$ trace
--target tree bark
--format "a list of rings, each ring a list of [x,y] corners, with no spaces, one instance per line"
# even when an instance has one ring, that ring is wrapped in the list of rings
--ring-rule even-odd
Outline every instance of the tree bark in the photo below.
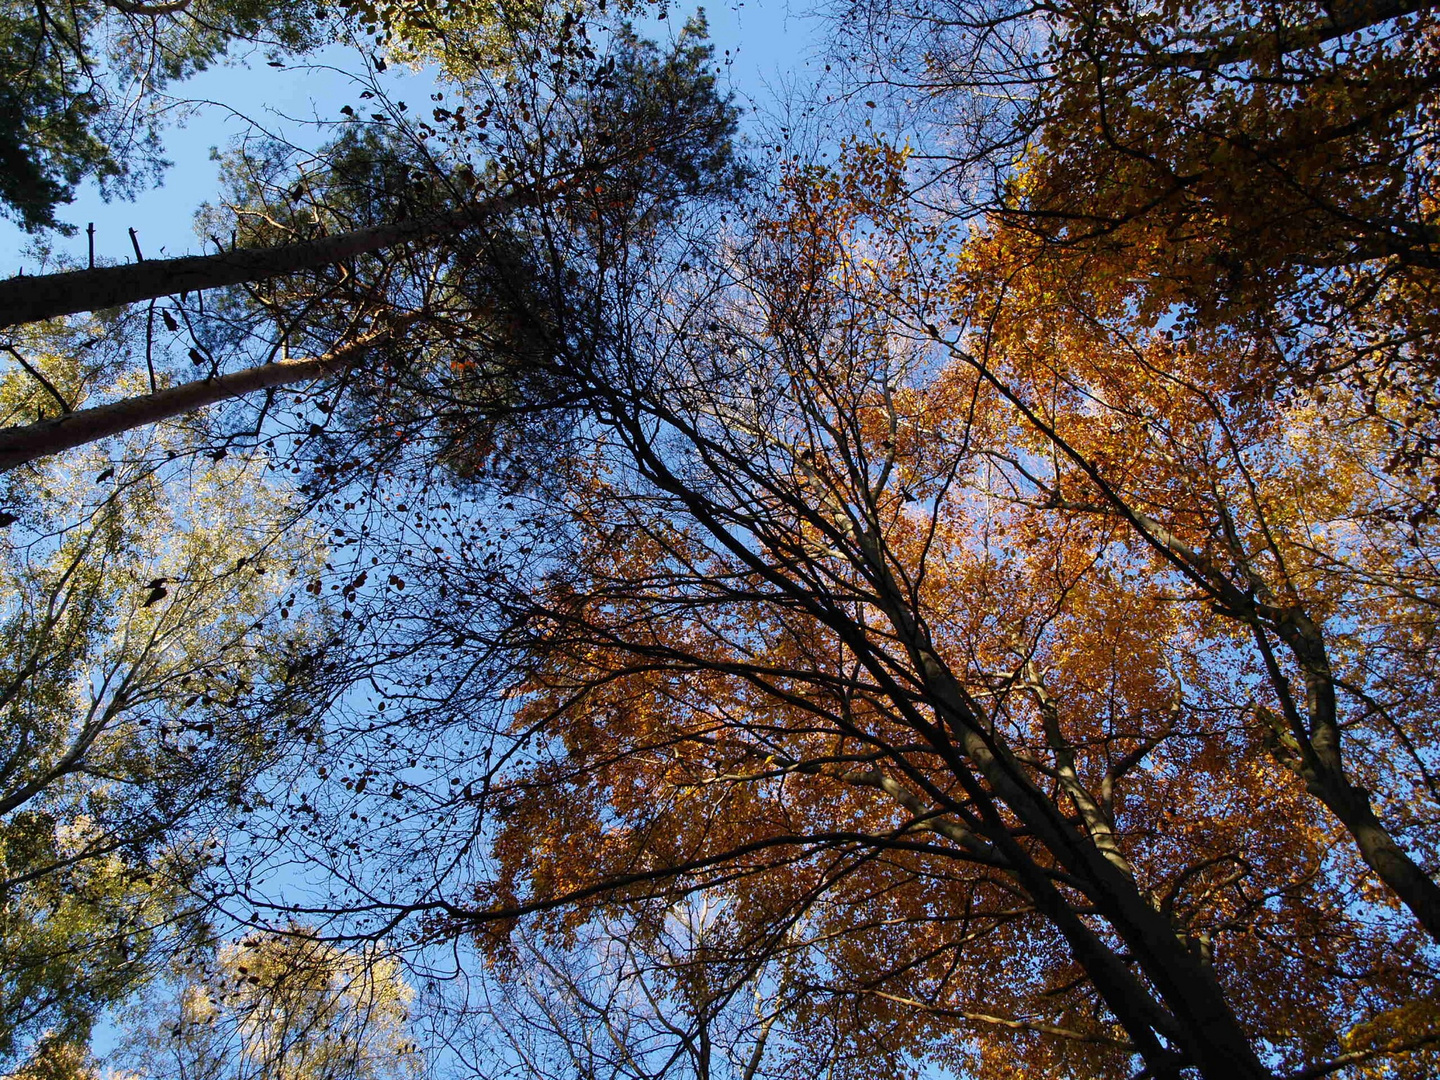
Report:
[[[516,196],[495,196],[460,210],[367,228],[308,241],[265,248],[240,249],[207,256],[191,256],[44,275],[13,277],[0,282],[0,328],[183,293],[253,282],[328,265],[410,241],[425,240],[452,233],[520,204]]]
[[[1440,943],[1440,887],[1397,842],[1375,813],[1367,791],[1326,770],[1319,776],[1304,775],[1306,785],[1340,820],[1353,837],[1363,859],[1387,887],[1404,903],[1433,939]]]
[[[1176,1023],[1171,1036],[1206,1080],[1270,1080],[1274,1076],[1262,1063],[1210,972],[1183,946],[1168,919],[1143,898],[1133,880],[1124,875],[1092,841],[1067,828],[1056,806],[1016,768],[1000,744],[989,737],[967,704],[963,690],[918,627],[899,622],[910,614],[892,604],[886,612],[899,627],[926,683],[932,703],[958,735],[961,749],[998,796],[1068,871],[1091,883],[1088,890],[1097,908],[1128,947]],[[1078,950],[1079,940],[1066,933],[1077,958],[1133,1036],[1137,1034],[1128,1018],[1124,984],[1102,983],[1103,959],[1115,965],[1111,951],[1089,956]],[[1026,881],[1027,889],[1038,904],[1043,882]],[[1067,928],[1057,909],[1045,911],[1064,933]],[[1136,987],[1129,992],[1136,999],[1144,992]]]
[[[940,656],[888,567],[878,536],[859,537],[881,608],[911,659],[925,689],[925,697],[956,737],[959,748],[999,801],[1004,803],[1066,870],[1087,883],[1086,890],[1097,909],[1123,941],[1160,996],[1169,1017],[1158,1017],[1154,1002],[1109,948],[1099,941],[1057,893],[1046,901],[1054,886],[1040,874],[1020,875],[1028,893],[1066,938],[1098,990],[1137,1043],[1153,1075],[1180,1075],[1142,1025],[1172,1040],[1206,1080],[1273,1080],[1273,1073],[1263,1065],[1212,973],[1180,942],[1169,919],[1142,896],[1133,878],[1116,866],[1107,852],[1071,827],[1053,800],[1033,784],[1001,738],[989,729],[958,680]],[[1010,858],[1017,872],[1024,868],[1023,850],[1001,828],[990,839]],[[966,763],[958,762],[951,768],[964,785]]]
[[[940,657],[889,568],[878,536],[851,532],[862,551],[876,606],[893,628],[894,638],[908,654],[921,689],[915,698],[928,704],[942,725],[939,729],[914,728],[948,764],[954,777],[987,820],[988,835],[1042,915],[1054,925],[1108,1007],[1134,1041],[1150,1076],[1177,1080],[1188,1065],[1208,1080],[1273,1080],[1273,1073],[1263,1065],[1214,977],[1176,936],[1174,925],[1142,896],[1136,883],[1115,867],[1092,841],[1073,828],[1054,801],[1030,781],[1005,744],[985,723],[959,682]],[[1076,878],[1099,913],[1120,937],[1159,996],[1159,1002],[1114,949],[1095,932],[1014,837],[997,809],[1003,804],[1062,867]],[[707,499],[675,475],[632,419],[630,433],[647,475],[662,489],[678,497],[705,527],[779,589],[792,590],[795,584],[757,558],[743,544],[731,542]],[[816,604],[814,610],[884,683],[885,665],[869,662],[868,631]],[[804,606],[807,596],[791,594]]]
[[[1435,6],[1437,0],[1335,0],[1323,17],[1303,26],[1267,26],[1235,34],[1211,48],[1162,53],[1145,61],[1158,68],[1210,72],[1231,64],[1253,60],[1261,56],[1278,56],[1313,47],[1403,16],[1427,10]]]
[[[30,461],[259,390],[312,380],[341,372],[365,355],[367,349],[392,335],[392,327],[366,335],[341,348],[319,357],[269,363],[70,413],[28,425],[0,429],[0,472],[8,471]]]
[[[1030,423],[1081,469],[1104,495],[1104,504],[1054,500],[1053,508],[1118,515],[1200,586],[1212,592],[1229,615],[1255,628],[1264,651],[1264,625],[1268,625],[1292,653],[1304,674],[1308,723],[1300,717],[1284,678],[1267,655],[1271,683],[1286,709],[1286,718],[1299,754],[1298,769],[1308,791],[1333,812],[1353,838],[1365,862],[1412,913],[1430,936],[1440,943],[1440,885],[1397,842],[1375,812],[1368,791],[1349,782],[1345,771],[1334,679],[1321,627],[1297,609],[1284,610],[1258,602],[1231,582],[1225,573],[1155,520],[1131,507],[1095,468],[978,359],[952,346],[951,354],[963,360],[1021,411]]]
[[[1303,673],[1307,726],[1295,715],[1291,727],[1299,748],[1299,771],[1308,791],[1330,809],[1353,837],[1364,861],[1413,914],[1433,939],[1440,943],[1440,885],[1402,848],[1375,812],[1368,792],[1347,778],[1335,682],[1322,627],[1298,609],[1285,611],[1275,622],[1275,632],[1293,654]],[[1278,693],[1285,688],[1281,679],[1271,674]],[[1281,694],[1282,702],[1292,714],[1295,707]]]

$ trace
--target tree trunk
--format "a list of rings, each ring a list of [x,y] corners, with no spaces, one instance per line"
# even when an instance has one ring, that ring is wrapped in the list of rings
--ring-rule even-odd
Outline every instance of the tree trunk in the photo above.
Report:
[[[1230,64],[1283,55],[1320,45],[1401,17],[1427,10],[1435,6],[1437,0],[1336,0],[1325,6],[1325,14],[1313,22],[1299,26],[1269,25],[1230,35],[1210,48],[1160,53],[1141,62],[1163,69],[1181,69],[1212,72]]]
[[[1125,944],[1156,990],[1175,1026],[1157,1024],[1137,1006],[1148,996],[1132,977],[1120,978],[1107,968],[1119,967],[1119,959],[1097,939],[1088,945],[1068,924],[1084,925],[1075,914],[1041,902],[1049,885],[1037,879],[1022,880],[1037,905],[1067,937],[1078,961],[1136,1042],[1153,1074],[1164,1075],[1172,1066],[1157,1054],[1153,1039],[1145,1040],[1142,1023],[1172,1039],[1205,1080],[1272,1080],[1274,1074],[1264,1066],[1214,977],[1177,938],[1173,924],[1143,897],[1132,877],[1121,871],[1093,841],[1073,829],[1053,800],[1033,784],[1001,738],[990,729],[936,649],[885,561],[878,536],[860,537],[884,613],[909,654],[925,688],[927,701],[957,738],[958,747],[993,792],[1067,871],[1086,882],[1091,901]],[[1015,870],[1021,868],[1023,853],[1000,827],[990,839],[1010,853]],[[951,770],[964,785],[967,764],[956,761]]]
[[[232,373],[199,380],[23,426],[0,429],[0,473],[30,461],[259,390],[306,381],[341,372],[365,355],[367,348],[389,337],[395,331],[388,327],[320,357],[263,364]]]
[[[1191,1066],[1206,1080],[1273,1080],[1274,1074],[1261,1062],[1217,981],[1177,938],[1174,926],[1142,896],[1134,881],[1121,873],[1092,842],[1070,826],[1063,811],[1029,780],[1006,746],[985,722],[935,648],[889,568],[878,537],[862,534],[855,538],[865,553],[865,570],[876,591],[876,605],[894,629],[894,639],[906,650],[922,689],[917,698],[931,708],[942,726],[932,731],[918,723],[915,729],[939,755],[990,826],[988,838],[1002,854],[1038,909],[1064,937],[1102,999],[1133,1039],[1150,1075],[1171,1080]],[[1004,805],[1061,866],[1079,880],[1099,913],[1119,936],[1160,998],[1159,1002],[1114,949],[1091,928],[1012,835],[998,808]],[[702,524],[719,537],[729,536],[708,502],[679,479],[630,420],[633,445],[648,475],[660,488],[679,497]],[[871,655],[866,630],[820,607],[816,611],[861,658]],[[796,587],[737,543],[731,548],[782,590]],[[884,665],[868,664],[882,683],[886,681]],[[1161,1037],[1180,1053],[1172,1055]],[[804,594],[792,597],[805,605]]]
[[[1440,943],[1440,887],[1397,842],[1375,813],[1367,790],[1350,783],[1343,774],[1324,768],[1301,772],[1308,790],[1332,811],[1352,836],[1364,861],[1411,912],[1433,939]]]
[[[1347,778],[1335,682],[1322,626],[1297,608],[1284,611],[1274,629],[1301,667],[1305,689],[1306,724],[1288,697],[1287,688],[1279,672],[1271,672],[1271,682],[1286,710],[1299,755],[1298,769],[1308,791],[1334,813],[1354,840],[1365,862],[1410,911],[1435,941],[1440,942],[1440,885],[1403,849],[1376,814],[1368,792]]]
[[[1253,598],[1234,585],[1223,572],[1156,521],[1132,508],[1119,493],[1105,484],[1091,462],[1084,459],[1010,389],[973,356],[952,347],[951,354],[965,361],[1022,412],[1027,419],[1085,472],[1106,497],[1106,505],[1057,501],[1056,508],[1119,514],[1202,587],[1216,592],[1230,616],[1254,628],[1264,649],[1264,630],[1261,615],[1291,652],[1304,674],[1308,722],[1300,717],[1283,676],[1270,660],[1270,681],[1286,711],[1286,722],[1299,754],[1296,765],[1308,791],[1332,811],[1352,837],[1365,862],[1413,914],[1430,936],[1440,943],[1440,885],[1398,843],[1375,812],[1368,792],[1348,781],[1344,764],[1335,684],[1322,627],[1298,609],[1261,608]]]
[[[429,239],[452,233],[520,203],[517,196],[495,196],[467,208],[438,215],[387,224],[307,241],[265,248],[239,249],[207,256],[191,256],[44,275],[14,277],[0,282],[0,328],[183,293],[253,282],[328,265],[409,241]]]
[[[1017,769],[967,705],[958,683],[917,629],[905,627],[916,636],[906,643],[917,659],[933,704],[959,737],[960,747],[995,793],[1065,868],[1086,882],[1094,905],[1124,942],[1156,990],[1176,1025],[1170,1035],[1206,1080],[1271,1080],[1273,1074],[1263,1065],[1214,978],[1177,938],[1174,926],[1141,895],[1135,883],[1112,864],[1092,841],[1067,827],[1058,808]],[[1102,965],[1078,950],[1075,955],[1132,1035],[1137,1034],[1122,1004],[1124,988],[1101,982]],[[1039,899],[1035,882],[1026,882],[1033,899]],[[899,610],[888,611],[892,622],[905,616]],[[1053,911],[1045,911],[1064,932],[1064,926]]]

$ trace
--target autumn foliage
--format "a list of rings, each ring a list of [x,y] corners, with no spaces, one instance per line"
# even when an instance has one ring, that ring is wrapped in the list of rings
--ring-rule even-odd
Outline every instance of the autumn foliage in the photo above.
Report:
[[[656,312],[643,377],[617,364],[586,373],[599,422],[547,502],[545,572],[478,593],[520,616],[497,646],[528,654],[512,731],[534,747],[496,777],[498,878],[482,893],[512,911],[547,911],[557,934],[618,908],[663,925],[687,895],[725,896],[724,934],[708,947],[734,965],[780,956],[807,992],[789,1023],[832,1023],[862,1058],[867,1044],[981,1075],[1119,1075],[1138,1056],[1152,1075],[1316,1075],[1377,1058],[1419,1076],[1430,1036],[1434,885],[1418,852],[1433,851],[1424,645],[1432,636],[1423,526],[1386,511],[1408,495],[1387,465],[1388,433],[1356,393],[1266,393],[1244,334],[1188,329],[1136,307],[1131,283],[1048,255],[1002,223],[966,232],[917,214],[904,195],[905,156],[874,142],[851,145],[841,169],[792,168],[724,288],[700,274],[680,282]],[[455,917],[488,920],[483,904]]]
[[[822,153],[745,164],[696,23],[664,64],[625,29],[621,60],[547,101],[577,145],[629,146],[599,182],[545,188],[487,228],[452,229],[444,245],[322,266],[340,285],[307,295],[287,277],[251,301],[357,353],[293,413],[305,438],[270,438],[253,460],[294,477],[286,536],[311,538],[253,617],[306,628],[309,654],[276,668],[272,724],[292,750],[247,772],[216,816],[232,833],[184,883],[266,949],[266,979],[307,952],[325,992],[296,977],[292,1027],[321,1012],[353,1057],[351,987],[385,986],[378,1046],[405,1046],[412,1014],[434,1024],[435,1043],[487,1076],[869,1076],[1247,1078],[1425,1078],[1440,1069],[1440,797],[1435,674],[1440,653],[1434,210],[1435,16],[1427,4],[895,4],[850,3],[848,78],[895,92]],[[182,1000],[196,1055],[222,1016],[244,1046],[268,1047],[233,948]],[[289,174],[274,166],[256,218],[281,229]],[[546,129],[526,113],[521,145],[543,147]],[[899,100],[911,139],[883,133]]]

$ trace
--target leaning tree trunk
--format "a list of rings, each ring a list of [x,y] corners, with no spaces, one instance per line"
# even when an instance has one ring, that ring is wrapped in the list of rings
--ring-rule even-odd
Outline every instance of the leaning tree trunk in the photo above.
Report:
[[[207,256],[191,256],[44,275],[14,277],[0,282],[0,328],[173,295],[259,281],[328,265],[411,241],[427,240],[458,231],[528,200],[513,196],[495,196],[464,209],[367,228],[308,241],[263,248],[239,249]]]
[[[1360,855],[1385,886],[1409,909],[1430,937],[1440,943],[1440,883],[1408,854],[1376,814],[1369,792],[1347,780],[1335,684],[1322,628],[1299,609],[1264,608],[1209,561],[1158,522],[1135,509],[1105,481],[1092,462],[1084,458],[979,359],[951,345],[951,354],[965,362],[1021,412],[1028,422],[1086,474],[1105,498],[1104,504],[1057,501],[1053,508],[1117,514],[1192,580],[1215,593],[1224,613],[1247,625],[1263,638],[1267,626],[1290,649],[1304,676],[1307,716],[1302,718],[1282,674],[1269,660],[1270,680],[1288,715],[1277,730],[1293,738],[1296,757],[1286,763],[1304,780],[1307,790],[1333,812],[1355,842]],[[940,342],[937,330],[930,335]]]
[[[1440,884],[1404,849],[1377,815],[1369,792],[1348,780],[1335,682],[1322,626],[1298,608],[1283,611],[1275,621],[1275,633],[1288,646],[1301,669],[1305,688],[1305,717],[1299,716],[1298,703],[1291,701],[1278,672],[1270,676],[1288,713],[1286,718],[1296,749],[1295,759],[1290,763],[1310,792],[1332,811],[1352,837],[1364,861],[1412,913],[1432,938],[1440,944]]]
[[[855,558],[875,592],[874,604],[892,626],[893,638],[908,654],[919,690],[910,703],[931,708],[937,723],[914,720],[914,730],[946,763],[964,795],[981,809],[980,834],[998,849],[1038,910],[1062,935],[1105,1004],[1130,1035],[1150,1077],[1178,1080],[1191,1068],[1207,1080],[1274,1080],[1212,973],[1177,937],[1175,927],[1141,892],[1133,877],[1116,868],[1091,838],[1075,827],[1052,795],[1036,786],[998,733],[977,708],[932,642],[905,589],[890,570],[879,534],[856,529],[851,534],[862,555]],[[683,503],[716,537],[729,535],[712,503],[677,477],[633,416],[626,419],[633,447],[652,480]],[[1077,883],[1093,910],[1122,941],[1130,963],[1083,918],[1080,909],[1053,887],[1047,872],[1015,838],[1003,807]],[[868,630],[807,599],[790,578],[746,553],[751,568],[801,604],[808,604],[860,657],[869,654]],[[875,661],[870,669],[883,681],[886,665]]]
[[[224,375],[202,379],[30,424],[0,429],[0,472],[8,471],[30,461],[260,390],[303,382],[344,372],[367,354],[368,349],[393,335],[394,327],[363,336],[330,353],[314,358],[279,361],[255,366]]]
[[[1324,45],[1338,38],[1366,30],[1386,22],[1435,7],[1437,0],[1333,0],[1323,6],[1324,12],[1314,21],[1297,25],[1267,24],[1233,34],[1210,48],[1161,52],[1142,61],[1143,65],[1166,69],[1213,72],[1232,64],[1270,58]]]

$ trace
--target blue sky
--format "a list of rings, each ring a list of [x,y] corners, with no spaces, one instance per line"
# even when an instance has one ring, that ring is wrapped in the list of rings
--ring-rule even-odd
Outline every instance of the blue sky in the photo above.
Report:
[[[202,244],[193,231],[193,212],[216,193],[217,167],[210,154],[257,125],[303,145],[321,142],[325,134],[318,122],[338,115],[338,109],[358,93],[349,71],[359,70],[365,61],[355,49],[337,45],[291,69],[268,67],[263,56],[215,68],[170,89],[177,102],[190,102],[188,120],[166,132],[164,156],[172,162],[159,188],[146,191],[133,201],[104,202],[93,184],[87,184],[59,217],[78,226],[76,236],[49,235],[42,239],[56,251],[83,260],[87,251],[86,223],[94,222],[96,261],[131,261],[134,257],[128,229],[134,228],[144,257],[153,258],[199,252]],[[810,83],[809,69],[823,67],[820,23],[783,0],[732,2],[706,8],[718,59],[727,60],[730,84],[753,118],[772,112],[786,85]],[[0,277],[39,270],[32,238],[0,219]],[[385,76],[390,93],[402,100],[424,100],[433,87],[429,74],[404,72],[392,66]],[[677,29],[698,5],[672,5],[668,20],[641,20],[643,32],[663,41],[670,26]]]

